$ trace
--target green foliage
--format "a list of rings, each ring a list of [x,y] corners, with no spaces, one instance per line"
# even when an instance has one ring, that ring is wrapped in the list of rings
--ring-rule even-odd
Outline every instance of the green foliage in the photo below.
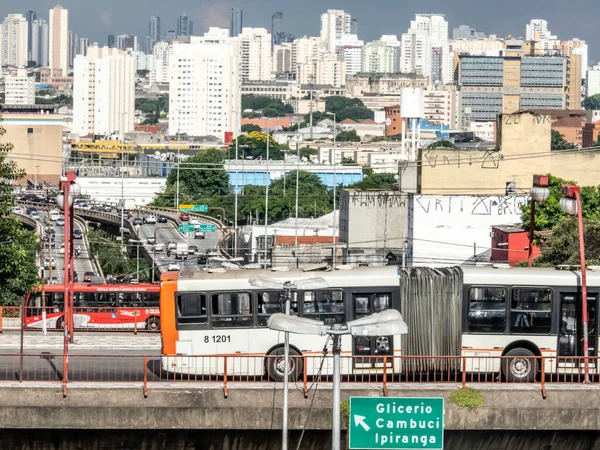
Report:
[[[59,94],[58,96],[49,98],[36,97],[35,102],[36,104],[45,105],[56,105],[61,106],[68,105],[73,106],[73,101],[72,96],[67,95],[63,94]]]
[[[576,184],[576,183],[562,179],[549,175],[549,184],[550,194],[548,199],[542,203],[536,203],[535,210],[535,219],[534,230],[551,230],[565,219],[565,214],[561,211],[559,201],[563,197],[561,189],[563,184]],[[582,210],[582,214],[585,219],[596,219],[600,218],[600,188],[588,187],[581,188]],[[530,217],[530,205],[523,205],[521,219],[525,229],[529,229]]]
[[[358,165],[354,160],[353,158],[347,157],[343,157],[341,163],[344,166],[353,166]]]
[[[137,249],[135,245],[127,245],[128,252],[124,253],[120,244],[108,238],[104,232],[89,229],[87,233],[87,237],[92,254],[97,258],[104,274],[118,276],[130,274],[136,274],[138,265],[137,262]],[[148,262],[140,256],[139,267],[141,271],[137,275],[139,281],[145,282],[150,280],[150,268]]]
[[[137,70],[137,75],[142,78],[145,78],[148,74],[150,71],[146,69],[141,69]]]
[[[555,130],[551,130],[551,150],[564,150],[575,149],[578,147],[574,144],[566,141],[561,133]]]
[[[370,142],[385,142],[389,140],[390,139],[386,136],[375,136],[370,139]]]
[[[318,154],[318,150],[314,148],[309,147],[299,148],[300,156],[300,158],[305,158],[310,161],[310,157]]]
[[[346,131],[343,131],[337,134],[336,139],[336,141],[341,142],[360,142],[361,140],[360,135],[359,137],[356,131],[357,130],[350,130]]]
[[[333,119],[333,117],[323,112],[314,111],[313,114],[313,126],[322,120],[327,119]],[[308,125],[306,126],[310,126],[310,113],[304,116],[304,122]]]
[[[164,95],[157,98],[135,98],[135,108],[145,114],[147,120],[151,118],[157,123],[162,111],[168,112],[169,108],[169,99],[168,95]]]
[[[431,144],[427,147],[428,149],[447,148],[456,148],[454,144],[452,142],[445,140],[440,140]]]
[[[600,108],[600,93],[589,97],[586,97],[583,102],[583,108],[587,110],[599,110]]]
[[[368,189],[391,190],[397,190],[398,186],[398,181],[394,178],[394,174],[386,173],[373,173],[372,170],[363,170],[364,178],[362,181],[353,184],[347,187],[353,189]]]
[[[244,155],[247,157],[251,157],[254,159],[266,159],[267,155],[267,138],[269,142],[269,160],[283,160],[284,155],[278,143],[273,139],[271,135],[257,131],[253,131],[243,136],[238,136],[238,155],[241,159]],[[235,158],[235,140],[233,140],[229,149],[228,156],[231,160]],[[243,151],[239,149],[243,147]]]
[[[251,94],[242,95],[242,110],[250,109],[254,111],[262,110],[264,117],[281,117],[293,113],[293,109],[291,105],[285,104],[279,99],[274,99],[264,96],[259,96]]]
[[[222,150],[216,149],[208,149],[200,151],[194,156],[182,162],[180,167],[179,174],[180,192],[191,197],[208,197],[226,194],[229,192],[229,186],[228,177],[224,170],[222,165],[226,155]],[[177,170],[171,170],[167,179],[167,184],[175,187],[177,179]]]
[[[366,108],[361,100],[356,98],[350,98],[339,96],[326,97],[326,112],[336,113],[336,121],[340,122],[348,118],[357,121],[365,119],[374,119],[374,113],[370,109]]]
[[[254,131],[261,132],[262,130],[260,126],[253,124],[245,124],[241,126],[241,131],[247,133],[253,132]]]
[[[31,287],[39,282],[35,258],[37,249],[39,245],[35,234],[24,229],[21,223],[12,213],[11,209],[15,204],[16,199],[11,182],[18,180],[25,176],[25,172],[13,161],[8,161],[7,156],[14,148],[11,143],[0,143],[0,177],[4,182],[0,184],[0,305],[16,305],[20,304]],[[0,136],[5,135],[5,130],[0,124]]]
[[[341,402],[340,407],[341,414],[342,418],[342,422],[346,427],[348,429],[350,425],[350,404],[349,400],[345,400]]]
[[[478,408],[484,404],[485,400],[482,394],[477,390],[473,388],[467,388],[464,390],[460,389],[452,393],[449,398],[450,402],[460,407],[473,409]]]

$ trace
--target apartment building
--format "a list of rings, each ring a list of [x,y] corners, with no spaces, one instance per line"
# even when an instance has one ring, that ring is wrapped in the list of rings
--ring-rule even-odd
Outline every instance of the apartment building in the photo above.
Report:
[[[27,65],[28,53],[28,24],[26,18],[21,14],[9,14],[4,20],[1,25],[0,44],[0,65],[9,66],[24,67]]]
[[[28,76],[26,69],[19,69],[15,75],[9,75],[5,76],[5,104],[13,106],[16,105],[35,105],[35,77],[31,76]]]
[[[273,77],[271,75],[272,65],[271,42],[271,34],[264,28],[243,28],[242,33],[238,35],[240,50],[239,50],[241,65],[241,77],[242,81],[252,81],[269,80]]]
[[[69,62],[68,59],[68,19],[69,17],[68,10],[58,5],[49,11],[49,66],[52,72],[52,76],[60,76],[64,77],[68,75]]]

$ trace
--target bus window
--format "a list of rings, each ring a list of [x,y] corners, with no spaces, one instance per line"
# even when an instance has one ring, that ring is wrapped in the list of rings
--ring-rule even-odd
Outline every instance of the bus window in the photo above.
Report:
[[[548,334],[551,330],[551,313],[552,291],[547,288],[515,288],[512,290],[511,303],[511,317],[510,328],[512,333],[517,333]]]
[[[116,293],[98,293],[97,297],[98,301],[97,306],[101,308],[103,308],[116,307],[117,305],[118,298]]]
[[[145,307],[154,307],[158,308],[159,306],[160,301],[160,297],[158,292],[147,292],[143,295],[145,295],[144,304]]]
[[[345,310],[342,291],[322,290],[324,291],[308,291],[303,293],[303,315],[312,318],[323,321],[327,324],[338,323],[344,323],[345,319]]]
[[[505,332],[506,326],[506,305],[507,289],[502,287],[471,287],[469,290],[469,301],[468,328],[470,332],[493,333],[501,333]]]
[[[216,328],[241,327],[251,327],[253,323],[252,301],[250,293],[225,293],[221,294],[212,294],[212,308],[211,325]]]
[[[180,324],[203,324],[207,323],[207,298],[205,294],[189,293],[184,294],[178,294],[176,303],[177,311],[176,310],[177,322]]]
[[[266,327],[268,319],[272,314],[284,312],[285,304],[285,299],[283,299],[280,292],[260,292],[256,294],[257,296],[257,308],[258,321],[257,323],[259,327]],[[298,309],[297,304],[297,292],[293,292],[292,295],[290,312],[292,315],[297,313]]]

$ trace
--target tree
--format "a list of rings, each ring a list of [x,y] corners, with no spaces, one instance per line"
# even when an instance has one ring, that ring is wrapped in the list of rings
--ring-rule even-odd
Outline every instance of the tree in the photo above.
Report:
[[[245,124],[241,126],[241,131],[247,133],[253,132],[254,131],[261,132],[262,130],[260,126],[253,124]]]
[[[4,181],[0,186],[0,305],[17,305],[21,303],[29,290],[39,281],[35,259],[38,242],[34,234],[24,229],[22,225],[12,213],[12,208],[15,204],[16,198],[11,184],[25,176],[25,172],[13,161],[8,161],[7,156],[14,148],[12,143],[0,143],[0,176]],[[0,138],[5,134],[5,130],[0,124]]]
[[[314,111],[312,115],[313,117],[313,126],[322,120],[327,119],[332,119],[332,116],[329,115],[323,112],[315,111]],[[308,125],[306,126],[310,126],[310,113],[304,116],[304,122]]]
[[[336,139],[336,141],[343,142],[359,142],[362,140],[361,139],[357,134],[356,130],[349,130],[347,131],[343,131],[337,134]]]
[[[182,162],[179,171],[179,192],[190,197],[210,197],[217,196],[229,193],[229,181],[228,176],[224,170],[223,163],[225,157],[225,153],[218,149],[210,149],[200,151],[194,156]],[[175,186],[177,179],[177,169],[171,170],[167,179],[167,185]]]
[[[452,149],[456,148],[454,144],[452,142],[445,140],[440,140],[431,144],[427,147],[428,149],[447,148],[452,148]]]
[[[341,164],[344,166],[352,166],[357,165],[357,164],[353,158],[347,157],[343,157],[341,161]]]
[[[358,182],[348,186],[348,188],[355,189],[369,189],[392,190],[397,190],[398,186],[398,183],[393,174],[387,173],[374,173],[371,171],[366,171],[363,181]]]
[[[336,113],[336,121],[340,122],[348,118],[357,121],[365,119],[373,119],[374,115],[373,111],[365,107],[361,100],[356,98],[350,98],[339,96],[326,97],[326,112]]]
[[[305,158],[310,161],[312,155],[313,156],[314,156],[318,154],[318,150],[314,148],[309,147],[299,148],[300,156],[300,158]]]
[[[575,184],[575,183],[549,175],[549,184],[550,194],[548,199],[542,203],[536,203],[535,210],[535,230],[551,230],[564,220],[566,216],[561,210],[559,204],[560,200],[563,196],[561,189],[563,184]],[[582,214],[585,219],[596,219],[600,218],[600,193],[599,188],[589,187],[583,187],[581,190],[582,204]],[[529,229],[530,219],[530,204],[522,206],[523,211],[521,218],[525,229]]]
[[[284,104],[281,100],[263,96],[259,96],[251,94],[244,94],[242,97],[242,110],[249,109],[255,111],[262,110],[264,117],[279,117],[284,116],[287,114],[292,114],[293,110],[292,106],[288,104]]]
[[[241,158],[243,155],[257,159],[266,159],[267,153],[267,138],[269,141],[269,159],[274,160],[282,160],[284,155],[278,143],[273,139],[271,135],[257,131],[253,131],[243,136],[238,136],[238,147],[244,147],[243,151],[238,150],[238,154]],[[228,157],[231,159],[235,158],[235,140],[233,140],[229,148]]]
[[[583,102],[583,108],[587,110],[599,110],[600,108],[600,93],[589,97],[586,97]]]
[[[551,130],[551,150],[563,150],[576,149],[577,147],[576,145],[565,140],[563,135],[559,132],[555,130]]]

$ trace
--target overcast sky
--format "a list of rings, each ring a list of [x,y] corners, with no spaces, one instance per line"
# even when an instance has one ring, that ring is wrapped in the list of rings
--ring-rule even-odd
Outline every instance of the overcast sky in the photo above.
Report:
[[[483,32],[497,34],[500,38],[509,35],[516,37],[524,36],[526,23],[533,18],[542,18],[548,20],[551,31],[563,40],[578,37],[586,40],[589,48],[590,62],[600,60],[600,27],[598,23],[598,0],[532,0],[515,2],[484,0],[422,0],[409,2],[405,0],[296,0],[229,0],[225,1],[196,0],[64,0],[60,3],[70,11],[70,28],[77,33],[101,44],[105,43],[107,34],[135,33],[141,38],[147,35],[147,18],[152,15],[160,16],[162,30],[175,29],[176,17],[184,11],[194,20],[194,34],[199,34],[209,26],[228,26],[231,7],[243,8],[244,26],[270,28],[270,16],[280,10],[284,15],[284,30],[295,36],[319,34],[319,16],[327,9],[344,9],[358,20],[359,37],[367,41],[376,39],[382,34],[400,34],[408,28],[410,20],[417,13],[432,13],[445,14],[451,29],[461,24],[467,24]],[[24,13],[29,9],[36,11],[41,18],[48,18],[48,9],[56,5],[55,0],[26,0],[22,2],[2,0],[0,4],[0,18],[10,13]]]

